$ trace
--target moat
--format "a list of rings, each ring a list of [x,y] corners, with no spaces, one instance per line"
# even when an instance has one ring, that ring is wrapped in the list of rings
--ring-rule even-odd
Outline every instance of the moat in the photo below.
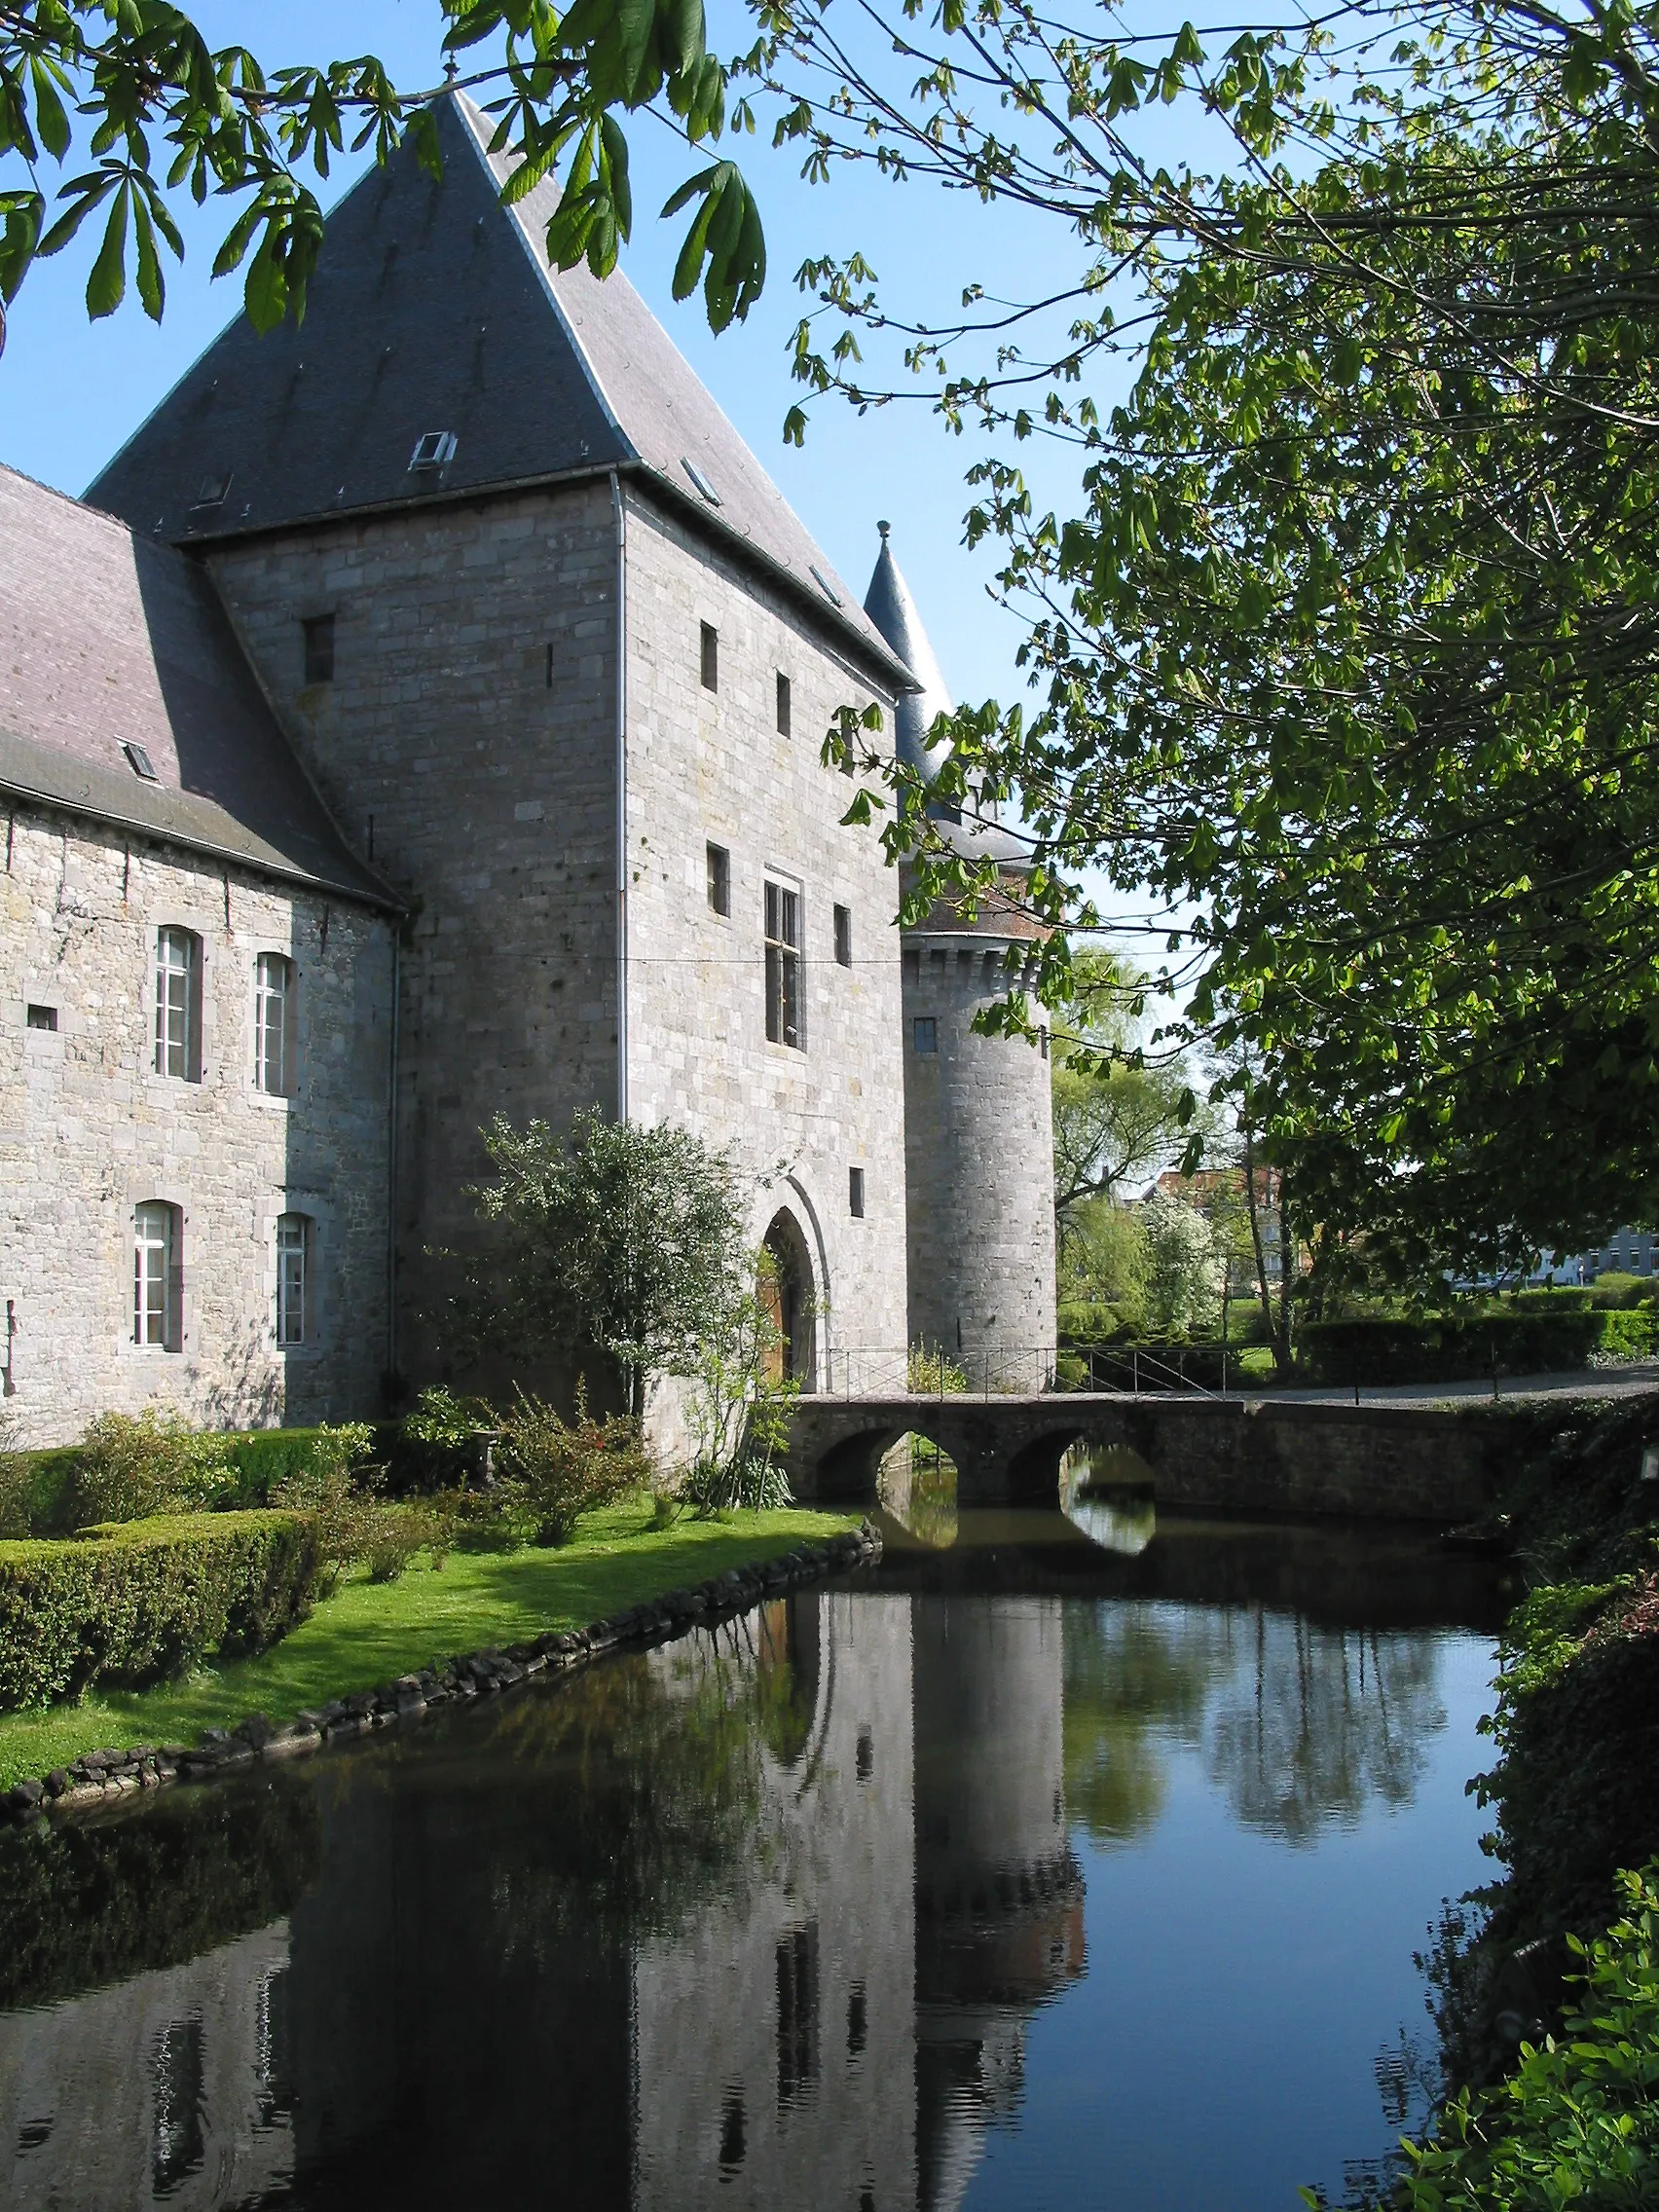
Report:
[[[1293,2212],[1301,2183],[1342,2198],[1421,2114],[1436,2051],[1418,1954],[1446,1899],[1491,1876],[1465,1780],[1480,1768],[1501,1595],[1490,1571],[1402,1530],[1161,1521],[1133,1497],[1092,1496],[1062,1514],[909,1512],[878,1569],[675,1643],[305,1762],[158,1796],[122,1814],[0,1836],[0,2200],[21,2212],[145,2205],[774,2207],[877,2212],[941,2207]]]

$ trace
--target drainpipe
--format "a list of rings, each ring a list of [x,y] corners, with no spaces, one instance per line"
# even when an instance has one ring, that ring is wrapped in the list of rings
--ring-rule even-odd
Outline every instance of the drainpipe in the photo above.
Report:
[[[629,1111],[628,1075],[628,927],[627,702],[626,545],[625,511],[618,471],[613,466],[608,473],[616,544],[616,714],[615,736],[616,844],[616,964],[617,1122],[625,1124]]]
[[[396,1242],[397,1225],[401,943],[401,916],[391,922],[391,997],[389,1049],[388,1198],[387,1256],[387,1374],[389,1379],[397,1373]]]

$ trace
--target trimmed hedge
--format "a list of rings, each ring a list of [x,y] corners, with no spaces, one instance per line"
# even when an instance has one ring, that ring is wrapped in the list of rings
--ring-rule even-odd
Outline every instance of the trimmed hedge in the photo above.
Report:
[[[1340,1386],[1436,1382],[1572,1371],[1587,1368],[1596,1353],[1625,1358],[1652,1352],[1659,1344],[1659,1312],[1649,1306],[1623,1309],[1571,1309],[1552,1310],[1530,1308],[1494,1314],[1451,1315],[1426,1320],[1366,1319],[1306,1323],[1298,1341],[1298,1365],[1310,1381]]]
[[[255,1650],[277,1640],[306,1613],[317,1571],[315,1537],[308,1520],[286,1513],[243,1511],[154,1519],[96,1530],[76,1540],[27,1539],[0,1542],[0,1712],[77,1696],[95,1680],[113,1677],[135,1684],[172,1675],[216,1651]]]

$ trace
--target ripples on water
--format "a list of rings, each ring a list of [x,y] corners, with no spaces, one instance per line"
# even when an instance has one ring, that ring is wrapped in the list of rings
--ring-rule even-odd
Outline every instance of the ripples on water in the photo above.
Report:
[[[1342,2192],[1376,2170],[1419,2103],[1427,2025],[1413,1957],[1441,1899],[1482,1878],[1477,1816],[1463,1796],[1492,1667],[1493,1589],[1397,1534],[1153,1523],[1150,1505],[1122,1493],[1072,1498],[1071,1515],[964,1513],[941,1548],[937,1511],[918,1543],[896,1522],[882,1570],[853,1586],[774,1604],[724,1629],[307,1763],[0,1840],[0,2194],[7,2207],[492,2206],[845,2208],[1293,2208],[1300,2181]]]

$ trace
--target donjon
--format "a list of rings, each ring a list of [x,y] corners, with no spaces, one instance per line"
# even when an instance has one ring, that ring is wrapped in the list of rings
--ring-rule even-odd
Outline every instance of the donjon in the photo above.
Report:
[[[383,1382],[442,1372],[440,1252],[467,1246],[491,1118],[567,1124],[577,1109],[685,1126],[732,1152],[747,1180],[750,1239],[774,1255],[790,1368],[807,1389],[865,1385],[917,1335],[952,1338],[951,1287],[931,1277],[973,1258],[962,1341],[1042,1344],[1053,1320],[1009,1293],[984,1236],[946,1220],[965,1207],[1016,1247],[1027,1228],[972,1179],[1047,1173],[1047,1068],[1032,1048],[972,1036],[958,978],[935,1014],[951,1069],[973,1052],[1043,1107],[1035,1170],[1016,1116],[988,1148],[960,1088],[932,1105],[913,1063],[921,1006],[894,919],[898,887],[875,837],[844,823],[854,789],[820,749],[838,709],[877,707],[898,743],[937,704],[914,661],[925,641],[864,609],[625,280],[552,270],[543,246],[551,185],[507,207],[482,116],[458,92],[437,104],[441,180],[406,150],[360,181],[332,215],[304,321],[259,337],[240,318],[206,351],[77,503],[0,476],[0,639],[16,680],[0,699],[0,786],[9,803],[1,1141],[9,1152],[4,1400],[29,1442],[73,1436],[101,1407],[166,1400],[203,1419],[293,1419],[368,1411]],[[968,1133],[953,1150],[906,1137],[917,1110]]]

